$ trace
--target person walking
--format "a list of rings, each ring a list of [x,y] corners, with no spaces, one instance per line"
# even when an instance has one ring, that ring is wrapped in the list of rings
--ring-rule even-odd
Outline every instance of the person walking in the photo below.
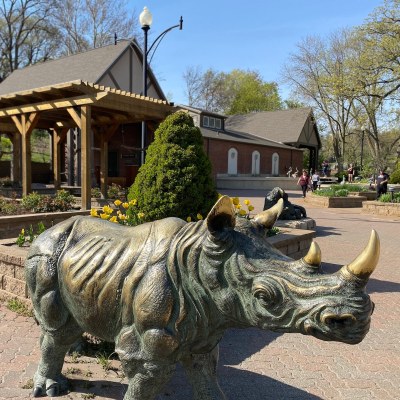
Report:
[[[318,187],[320,184],[320,177],[317,171],[315,171],[312,176],[311,178],[312,182],[312,190],[315,191]]]
[[[381,169],[376,179],[375,184],[376,184],[377,200],[381,195],[382,194],[386,194],[387,192],[387,187],[389,179],[389,175],[382,169]]]
[[[302,174],[299,178],[297,184],[298,185],[300,185],[302,190],[303,195],[302,196],[304,199],[306,196],[307,191],[310,181],[310,179],[308,175],[306,170],[303,169]]]
[[[353,164],[350,164],[348,170],[347,168],[348,176],[348,183],[352,183],[353,182],[354,172]]]

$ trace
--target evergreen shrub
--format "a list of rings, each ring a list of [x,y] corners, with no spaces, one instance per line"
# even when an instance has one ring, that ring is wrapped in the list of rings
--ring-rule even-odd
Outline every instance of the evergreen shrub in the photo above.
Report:
[[[191,217],[194,221],[198,213],[205,217],[217,199],[218,195],[211,174],[211,164],[204,150],[202,136],[199,128],[195,126],[191,117],[185,112],[178,112],[169,116],[163,121],[155,132],[155,138],[148,148],[145,162],[141,167],[135,180],[129,191],[128,200],[137,200],[137,210],[144,214],[144,220],[149,221],[173,216],[185,219]]]

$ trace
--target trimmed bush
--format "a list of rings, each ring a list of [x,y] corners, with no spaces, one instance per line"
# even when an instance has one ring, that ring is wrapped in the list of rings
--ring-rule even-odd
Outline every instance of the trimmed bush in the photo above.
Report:
[[[190,217],[194,220],[199,212],[204,217],[214,204],[218,196],[211,174],[211,164],[203,148],[203,139],[199,128],[194,126],[192,118],[186,112],[177,112],[164,120],[156,131],[154,140],[148,148],[145,163],[141,167],[134,183],[129,190],[128,200],[137,200],[137,210],[144,214],[144,220],[149,221],[173,216],[185,219]]]
[[[394,184],[400,184],[400,163],[397,168],[390,176],[389,183]]]

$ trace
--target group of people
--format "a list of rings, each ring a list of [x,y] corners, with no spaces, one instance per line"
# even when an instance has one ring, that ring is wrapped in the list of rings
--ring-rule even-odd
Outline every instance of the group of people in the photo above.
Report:
[[[301,186],[302,192],[302,197],[305,198],[307,193],[310,189],[313,191],[317,189],[320,185],[320,177],[317,171],[315,171],[310,177],[309,175],[307,171],[308,170],[303,169],[302,174],[299,178],[297,184]]]
[[[320,177],[317,171],[316,171],[310,176],[307,171],[308,170],[303,169],[301,175],[298,180],[297,185],[301,186],[302,193],[302,197],[305,198],[308,191],[310,190],[314,191],[320,187]],[[374,181],[377,194],[377,199],[383,194],[387,193],[388,183],[390,177],[382,168],[375,180],[370,181],[370,187],[372,186],[372,182]],[[353,182],[354,174],[355,171],[352,163],[347,170],[348,176],[348,182],[351,183]]]

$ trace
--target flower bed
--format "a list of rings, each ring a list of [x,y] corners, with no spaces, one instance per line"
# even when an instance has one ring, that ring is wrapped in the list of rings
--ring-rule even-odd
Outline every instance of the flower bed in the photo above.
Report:
[[[315,205],[327,208],[359,208],[363,207],[363,202],[367,202],[367,197],[363,196],[332,197],[319,196],[312,194],[310,194],[306,197],[305,202],[312,205]]]

